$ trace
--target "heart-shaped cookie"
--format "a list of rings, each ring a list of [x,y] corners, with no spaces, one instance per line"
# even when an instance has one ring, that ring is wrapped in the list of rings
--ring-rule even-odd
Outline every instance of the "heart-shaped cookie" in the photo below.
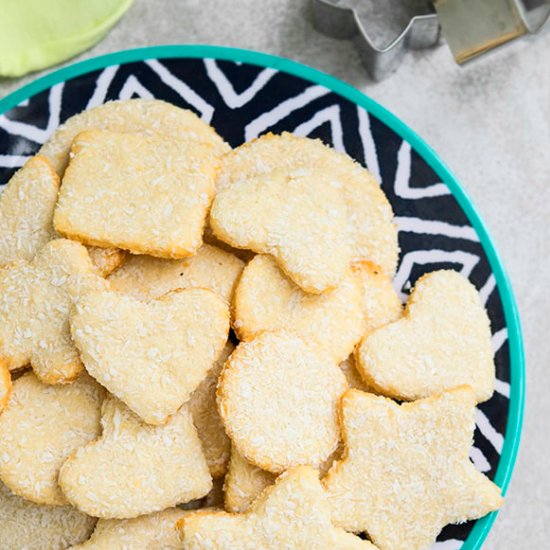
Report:
[[[367,334],[357,351],[357,368],[367,384],[383,394],[402,400],[414,400],[463,384],[473,387],[478,403],[490,398],[494,390],[495,374],[489,319],[474,286],[458,273],[450,270],[440,270],[425,275],[417,281],[409,299],[402,318]]]
[[[191,415],[186,407],[182,407],[164,426],[152,426],[145,424],[121,402],[109,396],[103,403],[101,421],[103,432],[98,440],[78,449],[62,466],[59,477],[59,483],[67,499],[79,509],[93,516],[103,518],[127,519],[161,510],[205,496],[213,486],[201,445]]]
[[[206,376],[226,343],[229,329],[228,305],[211,291],[204,289],[185,289],[168,293],[158,299],[145,302],[115,291],[99,291],[82,295],[71,316],[71,332],[88,372],[112,393],[124,402],[148,424],[162,424],[179,409]]]

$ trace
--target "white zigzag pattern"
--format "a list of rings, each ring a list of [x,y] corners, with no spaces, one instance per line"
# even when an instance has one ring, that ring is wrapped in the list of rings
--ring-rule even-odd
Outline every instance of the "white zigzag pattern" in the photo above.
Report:
[[[188,103],[197,109],[201,115],[203,121],[210,123],[214,113],[214,108],[209,104],[184,82],[177,78],[163,65],[155,59],[151,59],[144,62],[156,73],[162,82],[175,91]]]
[[[480,409],[476,409],[476,425],[480,431],[491,444],[498,453],[499,455],[502,453],[502,449],[504,441],[503,435],[498,432],[492,425],[490,421],[486,415]]]
[[[215,85],[226,105],[232,109],[240,108],[253,99],[256,95],[269,81],[277,72],[275,69],[267,68],[258,73],[252,84],[240,93],[236,92],[232,84],[220,68],[214,59],[205,59],[204,62],[207,74],[210,79]]]
[[[415,199],[428,198],[450,194],[450,191],[444,183],[438,183],[422,188],[414,188],[409,186],[411,173],[411,145],[404,140],[398,152],[397,159],[398,163],[395,178],[394,187],[394,191],[397,196],[406,199]]]
[[[487,472],[491,470],[491,466],[485,456],[479,448],[472,446],[469,453],[470,458],[478,470],[483,473]]]
[[[0,127],[12,134],[20,136],[35,142],[35,143],[42,144],[50,137],[54,130],[58,127],[60,120],[62,93],[64,86],[63,82],[52,87],[49,92],[48,101],[49,107],[48,112],[49,116],[47,126],[43,129],[33,125],[18,121],[11,120],[4,115],[0,115]]]
[[[264,131],[286,117],[291,113],[307,105],[318,98],[328,94],[331,91],[321,85],[314,85],[307,88],[301,93],[282,102],[271,110],[264,113],[247,124],[245,128],[245,141],[249,141],[257,137]]]
[[[483,304],[486,305],[493,291],[496,287],[496,280],[493,274],[491,273],[486,282],[483,286],[479,291],[480,298]]]
[[[17,155],[6,155],[0,154],[0,167],[7,168],[14,168],[23,166],[31,156]]]
[[[492,344],[493,352],[496,354],[508,339],[508,332],[506,327],[505,327],[493,334],[492,339]],[[495,381],[495,390],[502,395],[508,398],[510,397],[510,383],[497,379]]]
[[[463,540],[453,539],[449,539],[445,541],[439,541],[433,544],[430,550],[460,550],[463,544]]]
[[[366,167],[381,184],[382,180],[376,149],[376,145],[370,127],[370,117],[367,112],[362,107],[357,107],[358,117],[358,129],[363,148]]]
[[[479,238],[472,226],[457,226],[444,222],[432,220],[428,220],[412,217],[395,217],[394,219],[398,227],[399,231],[436,235],[443,235],[448,237],[464,239],[476,242],[479,242]]]
[[[135,95],[141,98],[152,99],[155,97],[148,89],[144,87],[138,79],[134,75],[130,75],[125,82],[119,93],[119,99],[124,100],[131,99]]]
[[[294,129],[293,134],[300,136],[308,136],[314,130],[326,122],[330,122],[332,142],[334,149],[340,152],[345,152],[345,149],[343,141],[343,131],[340,118],[340,107],[337,105],[333,105],[316,112],[316,114],[310,119],[302,123]]]
[[[88,109],[95,107],[104,103],[107,95],[108,89],[119,68],[119,65],[114,65],[108,67],[102,71],[96,82],[96,86],[92,95],[85,108]]]

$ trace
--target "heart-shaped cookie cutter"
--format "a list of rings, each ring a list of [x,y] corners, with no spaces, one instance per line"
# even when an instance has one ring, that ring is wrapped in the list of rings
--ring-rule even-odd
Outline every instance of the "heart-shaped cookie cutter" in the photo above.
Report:
[[[438,44],[442,32],[458,64],[462,64],[523,35],[536,33],[550,17],[550,0],[434,0],[429,13],[412,17],[400,34],[384,47],[380,47],[373,42],[356,10],[340,0],[312,0],[313,20],[317,30],[335,38],[345,38],[354,40],[362,61],[370,75],[376,80],[382,80],[397,68],[407,50],[429,48]]]

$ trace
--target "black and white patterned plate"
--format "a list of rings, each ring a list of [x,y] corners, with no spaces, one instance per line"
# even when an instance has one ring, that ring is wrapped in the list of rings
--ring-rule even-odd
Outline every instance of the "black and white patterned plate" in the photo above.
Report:
[[[50,74],[0,101],[0,183],[4,183],[48,138],[59,124],[74,114],[112,99],[125,99],[134,97],[159,98],[193,110],[214,127],[233,147],[267,132],[291,131],[299,135],[317,137],[365,165],[379,180],[393,207],[399,229],[400,261],[394,284],[404,299],[414,281],[424,273],[435,269],[450,268],[460,271],[478,288],[491,318],[497,377],[496,393],[478,409],[474,444],[470,456],[476,466],[505,489],[509,481],[516,457],[522,421],[524,372],[521,336],[515,303],[504,271],[484,226],[458,183],[428,146],[406,126],[377,104],[349,86],[329,76],[290,61],[252,52],[207,46],[166,46],[121,52],[83,62]],[[481,520],[445,528],[434,547],[438,550],[470,550],[481,546],[494,520],[495,513]]]

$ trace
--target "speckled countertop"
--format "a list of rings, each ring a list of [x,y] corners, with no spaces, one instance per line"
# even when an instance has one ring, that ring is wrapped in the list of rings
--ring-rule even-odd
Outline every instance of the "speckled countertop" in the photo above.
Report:
[[[492,233],[510,275],[520,307],[527,355],[527,406],[523,436],[517,467],[509,489],[507,501],[485,545],[487,550],[516,549],[543,549],[548,543],[546,534],[550,520],[550,434],[547,423],[550,416],[550,367],[550,297],[547,286],[550,274],[550,26],[537,38],[518,42],[464,68],[456,67],[446,47],[409,55],[397,73],[381,83],[374,83],[367,78],[351,43],[331,39],[317,33],[310,24],[309,0],[155,0],[137,0],[125,17],[103,42],[80,57],[85,58],[121,49],[148,45],[178,43],[218,44],[258,50],[294,59],[327,72],[352,84],[384,105],[424,137],[452,169],[473,199]],[[0,79],[0,98],[34,76],[14,81]]]

